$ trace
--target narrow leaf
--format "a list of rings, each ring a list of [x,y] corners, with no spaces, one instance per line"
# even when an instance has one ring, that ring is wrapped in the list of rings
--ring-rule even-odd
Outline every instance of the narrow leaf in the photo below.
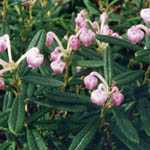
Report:
[[[112,79],[112,62],[111,58],[112,60],[111,52],[110,48],[107,48],[104,52],[104,72],[105,78],[108,84],[111,85]]]
[[[21,96],[17,96],[13,104],[12,109],[10,113],[8,123],[9,129],[12,133],[16,134],[20,132],[22,129],[24,125],[25,114],[24,101],[23,97],[20,95]]]
[[[142,98],[144,99],[140,99],[139,102],[139,108],[138,106],[139,110],[140,116],[142,122],[142,126],[148,136],[150,136],[150,102],[146,99]]]
[[[48,149],[45,143],[44,142],[43,137],[42,139],[41,135],[38,133],[39,132],[34,129],[27,129],[26,133],[27,131],[27,141],[29,150],[48,150]]]
[[[24,76],[23,79],[24,80],[30,83],[37,84],[45,86],[55,87],[59,87],[63,85],[63,82],[60,81],[52,78],[51,77],[43,76],[42,77],[39,75],[27,75],[29,76]]]
[[[122,111],[117,110],[119,109],[114,109],[113,112],[114,117],[116,121],[117,125],[120,129],[122,133],[126,136],[126,139],[127,137],[130,141],[138,144],[139,142],[139,138],[138,134],[136,130],[132,124],[127,118]]]
[[[97,39],[103,42],[106,42],[111,44],[120,46],[126,48],[137,50],[141,50],[144,49],[134,44],[131,44],[131,43],[127,41],[122,39],[109,36],[103,35],[99,35],[98,34]]]
[[[96,121],[95,119],[93,120],[86,125],[74,138],[70,146],[69,145],[69,150],[84,150],[90,142],[94,136],[96,132],[98,125],[98,121]]]

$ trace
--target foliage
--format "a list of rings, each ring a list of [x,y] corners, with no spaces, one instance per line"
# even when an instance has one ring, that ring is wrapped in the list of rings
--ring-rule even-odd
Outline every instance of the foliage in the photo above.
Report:
[[[139,24],[141,20],[138,14],[142,8],[150,6],[148,3],[141,0],[135,0],[129,1],[115,0],[111,1],[107,0],[100,1],[94,0],[49,0],[37,0],[34,4],[24,7],[22,1],[18,0],[3,0],[0,4],[0,35],[9,34],[11,39],[13,57],[17,60],[25,51],[35,46],[39,48],[45,57],[44,65],[36,69],[32,69],[28,68],[24,60],[17,70],[7,73],[4,79],[6,84],[5,90],[0,91],[0,150],[46,150],[50,149],[59,150],[108,150],[113,149],[120,150],[148,150],[150,146],[150,103],[149,99],[150,89],[149,85],[150,69],[149,65],[150,61],[150,40],[148,36],[139,44],[133,44],[128,41],[125,34],[126,30],[132,25]],[[79,50],[71,56],[71,62],[67,70],[64,74],[56,76],[52,72],[49,66],[49,55],[55,46],[55,43],[49,49],[45,45],[45,40],[46,32],[54,30],[65,45],[64,35],[74,34],[74,19],[77,12],[82,9],[88,9],[90,19],[94,18],[99,19],[99,15],[103,10],[107,9],[110,17],[109,23],[113,29],[121,34],[124,37],[121,39],[104,35],[97,35],[95,39],[109,44],[108,48],[100,51],[96,51],[97,47],[93,44],[90,48],[81,46]],[[120,107],[105,108],[91,103],[90,98],[90,92],[84,88],[83,79],[88,73],[94,70],[102,74],[111,86],[114,82],[119,86],[126,99]],[[7,55],[3,53],[0,58],[7,60]],[[75,68],[81,66],[81,71],[77,72]],[[146,45],[147,49],[142,48]]]

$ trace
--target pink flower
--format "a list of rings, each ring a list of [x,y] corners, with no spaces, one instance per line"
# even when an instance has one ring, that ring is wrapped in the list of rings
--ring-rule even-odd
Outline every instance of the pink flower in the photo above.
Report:
[[[91,99],[92,103],[96,104],[97,105],[103,106],[107,100],[108,99],[108,95],[107,92],[104,91],[99,89],[94,90],[91,94]]]
[[[95,33],[96,32],[98,31],[98,24],[95,20],[92,24],[92,27]]]
[[[0,37],[0,53],[4,52],[7,48],[7,42],[5,38],[5,36],[1,36],[3,37]]]
[[[45,43],[47,47],[50,47],[54,40],[54,34],[56,34],[52,32],[48,32],[46,35],[46,43]]]
[[[89,75],[84,78],[84,84],[86,88],[90,90],[94,89],[97,85],[98,83],[98,79],[94,76],[89,74]]]
[[[51,52],[50,56],[50,60],[54,61],[61,58],[61,52],[60,47],[56,47],[53,52]]]
[[[82,28],[81,31],[79,38],[83,45],[87,47],[91,45],[95,40],[95,33],[91,30],[85,29],[87,28]]]
[[[35,47],[31,49],[27,52],[27,56],[26,59],[29,67],[33,68],[33,69],[38,67],[42,65],[40,64],[42,64],[44,60],[44,56],[41,54],[40,53],[38,48]]]
[[[54,74],[59,75],[57,74],[62,74],[66,66],[66,63],[61,60],[58,60],[51,62],[50,66],[52,70],[54,73]]]
[[[75,23],[78,28],[82,28],[87,26],[86,20],[84,16],[83,15],[79,13],[75,19]]]
[[[143,19],[146,24],[149,24],[150,22],[150,8],[144,8],[146,9],[142,9],[140,13],[141,18]]]
[[[101,34],[106,35],[112,35],[113,33],[113,32],[109,27],[108,25],[104,25],[102,29]]]
[[[5,83],[3,79],[4,78],[0,78],[0,90],[4,90],[5,88]]]
[[[129,40],[132,44],[136,44],[140,42],[144,37],[144,32],[136,26],[132,26],[132,27],[128,29],[127,34]]]
[[[121,38],[121,36],[116,32],[114,32],[114,34],[113,32],[111,36],[119,38]]]
[[[124,95],[119,91],[118,87],[114,86],[113,88],[112,86],[112,95],[111,96],[113,105],[116,106],[120,106],[124,100]]]
[[[69,38],[71,38],[70,43],[70,47],[74,50],[78,49],[80,46],[80,41],[76,35],[73,35]]]

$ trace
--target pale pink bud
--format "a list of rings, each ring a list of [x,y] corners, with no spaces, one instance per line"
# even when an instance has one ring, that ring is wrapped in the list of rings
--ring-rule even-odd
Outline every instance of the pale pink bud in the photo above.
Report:
[[[111,95],[112,99],[112,102],[114,106],[120,106],[122,103],[124,99],[124,95],[120,92],[119,92],[112,93],[112,97]]]
[[[0,90],[4,90],[5,88],[5,83],[3,78],[0,78]]]
[[[108,95],[107,92],[103,91],[99,89],[94,90],[91,94],[91,99],[92,103],[96,104],[97,105],[103,106],[107,100],[108,99]]]
[[[83,45],[87,47],[91,45],[91,43],[92,45],[95,40],[95,33],[91,30],[85,29],[87,28],[82,28],[80,34],[79,38]]]
[[[33,68],[33,69],[38,67],[41,66],[44,60],[44,56],[41,54],[40,53],[38,48],[35,47],[33,48],[29,50],[28,50],[26,59],[29,67]]]
[[[70,41],[70,47],[74,50],[78,49],[80,46],[80,41],[76,35],[73,35],[69,38],[71,38]]]
[[[98,83],[98,79],[94,76],[89,74],[89,75],[84,78],[84,84],[86,88],[90,90],[94,89],[97,85]]]
[[[82,10],[81,10],[79,14],[85,18],[89,15],[88,14],[86,10],[84,9]]]
[[[92,27],[95,33],[96,32],[98,31],[98,24],[95,20],[92,24]]]
[[[128,29],[127,34],[129,40],[132,44],[136,44],[140,42],[144,37],[144,32],[137,27],[136,26],[132,26],[132,27]]]
[[[7,39],[6,41],[5,36],[1,36],[3,37],[0,37],[0,53],[4,52],[7,48]]]
[[[52,32],[48,32],[46,35],[46,43],[45,43],[47,47],[50,47],[54,40],[54,34],[56,34]]]
[[[80,12],[75,19],[76,26],[80,28],[86,27],[87,25],[86,20],[82,14],[81,16]]]
[[[54,73],[54,74],[59,75],[57,74],[62,74],[66,66],[66,63],[61,60],[58,60],[51,62],[50,66],[52,70]]]
[[[112,86],[112,95],[111,96],[113,105],[116,106],[120,106],[124,100],[124,95],[119,91],[118,87],[114,86],[113,88]]]
[[[149,24],[150,22],[150,8],[144,8],[146,9],[142,9],[140,13],[141,18],[143,19],[146,24]]]
[[[113,32],[109,27],[108,25],[104,25],[101,32],[103,32],[100,34],[107,35],[112,35],[113,33]]]
[[[51,52],[50,56],[50,60],[54,61],[61,58],[61,51],[60,47],[56,47],[53,52]]]
[[[112,37],[121,38],[119,34],[117,32],[113,32],[115,33],[112,33],[111,37],[112,35]]]

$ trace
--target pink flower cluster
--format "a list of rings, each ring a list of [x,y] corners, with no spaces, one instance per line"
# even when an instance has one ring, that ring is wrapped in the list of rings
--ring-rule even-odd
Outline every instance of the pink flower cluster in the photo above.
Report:
[[[142,24],[138,24],[140,25],[135,25],[129,28],[127,32],[128,40],[133,44],[137,44],[141,42],[144,38],[145,34],[149,36],[150,34],[150,29]],[[147,9],[142,9],[140,13],[141,18],[143,19],[146,24],[150,24],[150,8],[145,8]]]
[[[57,74],[62,74],[66,66],[66,64],[62,59],[63,54],[62,52],[63,48],[61,47],[56,47],[53,52],[51,52],[50,56],[50,60],[52,61],[50,65],[51,68],[54,73],[54,74],[59,75]],[[51,32],[48,32],[46,36],[46,46],[49,47],[51,46],[54,41],[55,37],[55,33]]]
[[[120,92],[117,86],[113,86],[111,87],[111,91],[109,91],[107,86],[106,83],[102,83],[104,82],[102,78],[99,78],[99,76],[102,77],[100,74],[93,72],[92,72],[84,78],[84,82],[85,88],[87,88],[89,90],[94,90],[91,93],[91,102],[96,104],[97,105],[104,106],[106,104],[107,100],[111,99],[112,101],[112,105],[115,106],[120,106],[122,103],[124,99],[124,98],[123,94]]]

